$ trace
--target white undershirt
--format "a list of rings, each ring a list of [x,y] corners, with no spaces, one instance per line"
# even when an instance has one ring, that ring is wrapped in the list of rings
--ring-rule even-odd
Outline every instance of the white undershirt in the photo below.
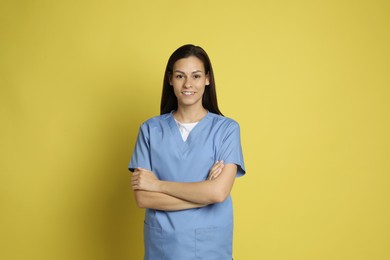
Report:
[[[182,138],[184,142],[186,141],[189,135],[192,130],[198,123],[199,122],[191,123],[182,123],[178,121],[175,119],[177,125],[181,134]]]

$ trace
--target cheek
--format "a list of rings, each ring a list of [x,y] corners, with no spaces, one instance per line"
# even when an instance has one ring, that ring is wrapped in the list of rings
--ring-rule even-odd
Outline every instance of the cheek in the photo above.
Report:
[[[176,86],[177,87],[173,86],[172,87],[175,95],[178,96],[180,93],[180,88],[179,88]]]
[[[203,97],[204,91],[205,93],[205,88],[203,87],[204,88],[198,89],[198,95]]]
[[[197,86],[198,91],[203,93],[204,92],[206,87],[204,82],[202,82],[199,86],[198,84],[198,88]]]
[[[181,89],[183,84],[183,82],[179,80],[172,80],[171,83],[173,84],[171,84],[174,89]]]

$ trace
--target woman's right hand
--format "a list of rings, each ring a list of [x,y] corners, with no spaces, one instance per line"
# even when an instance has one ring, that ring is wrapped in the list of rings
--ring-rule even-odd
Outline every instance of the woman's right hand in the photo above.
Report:
[[[131,181],[133,190],[143,190],[148,191],[159,192],[159,181],[155,174],[153,172],[143,168],[136,168],[133,174],[132,173]]]
[[[216,161],[214,165],[211,168],[209,172],[207,180],[212,180],[217,178],[222,172],[224,166],[224,162],[222,161]]]

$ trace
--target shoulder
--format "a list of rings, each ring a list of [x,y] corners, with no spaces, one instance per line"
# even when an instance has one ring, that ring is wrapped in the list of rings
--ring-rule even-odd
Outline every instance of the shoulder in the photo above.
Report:
[[[159,124],[160,122],[168,119],[170,115],[170,113],[166,114],[165,114],[152,117],[148,119],[141,124],[145,125],[152,125]]]
[[[160,115],[152,117],[148,119],[141,124],[141,129],[145,130],[154,128],[159,127],[161,127],[168,122],[169,118],[172,116],[171,113],[167,113],[167,114]]]
[[[225,127],[223,128],[239,129],[240,127],[238,122],[231,118],[216,114],[210,112],[209,115],[209,117],[212,121],[214,125],[219,125]]]

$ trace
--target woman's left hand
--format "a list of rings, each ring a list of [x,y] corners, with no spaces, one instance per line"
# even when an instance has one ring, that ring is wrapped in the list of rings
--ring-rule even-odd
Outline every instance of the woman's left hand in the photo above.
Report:
[[[159,181],[153,172],[142,168],[136,168],[133,174],[131,179],[132,189],[135,190],[139,190],[152,191],[156,192],[158,191],[158,187]]]
[[[224,167],[224,162],[223,160],[221,161],[216,161],[214,165],[211,168],[209,172],[207,180],[211,180],[215,179],[221,174]]]

